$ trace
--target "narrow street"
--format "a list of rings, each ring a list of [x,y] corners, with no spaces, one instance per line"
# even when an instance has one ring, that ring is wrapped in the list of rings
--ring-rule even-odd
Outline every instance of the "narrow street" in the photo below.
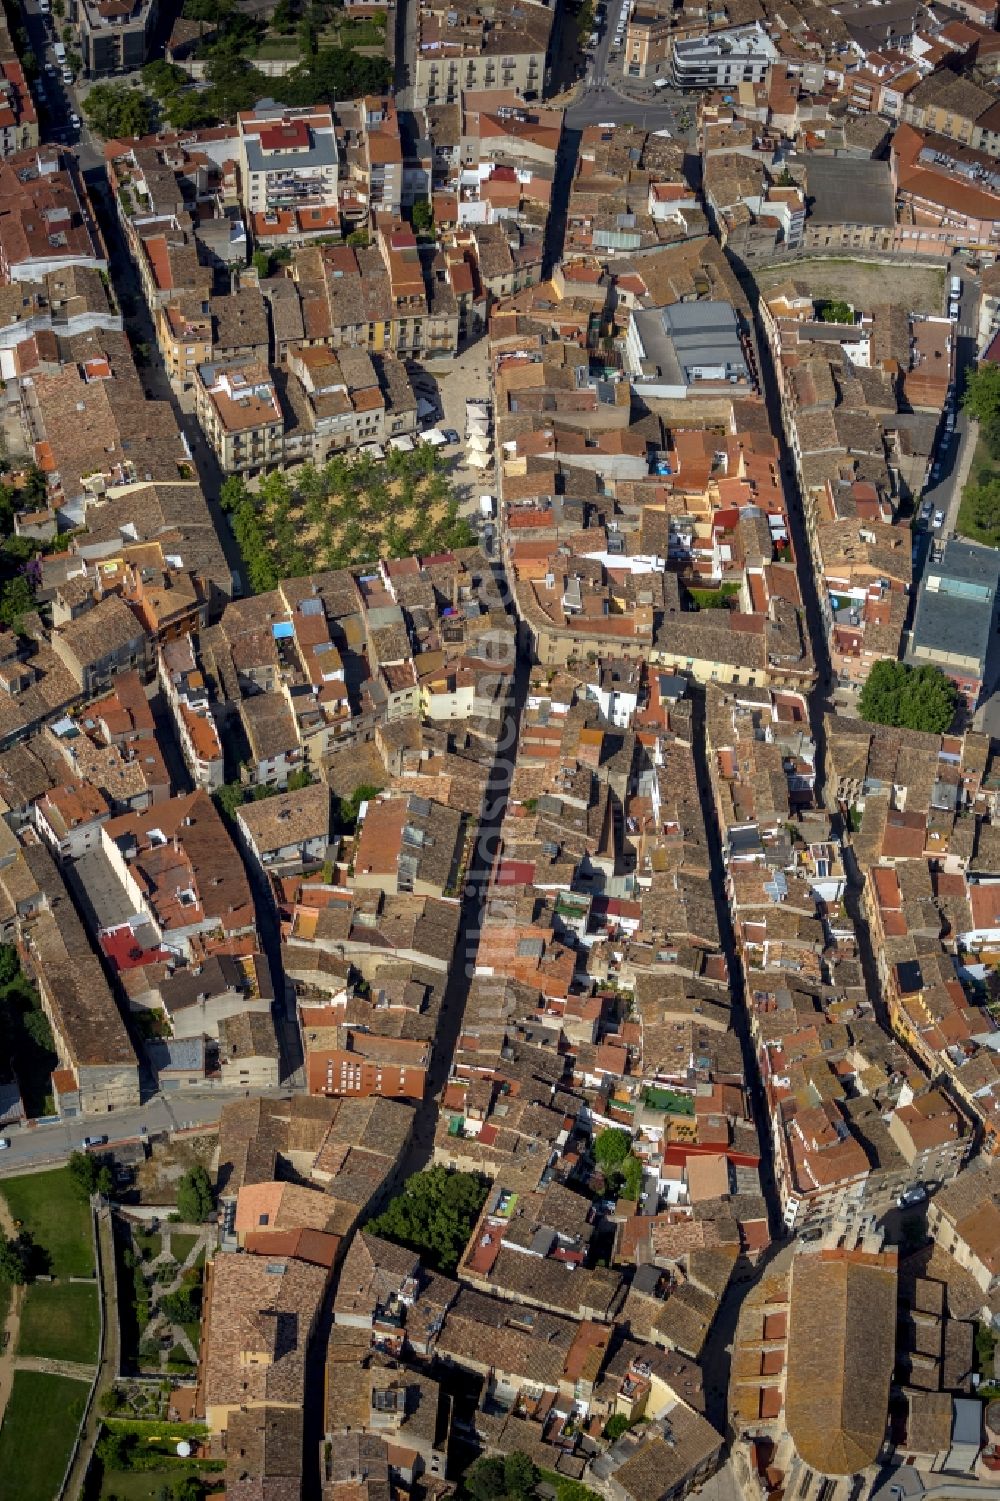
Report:
[[[485,903],[507,805],[529,675],[529,663],[520,653],[515,668],[511,695],[487,788],[464,891],[456,953],[444,994],[424,1096],[416,1108],[413,1134],[408,1151],[396,1173],[399,1182],[431,1165],[440,1097],[448,1078],[475,969]],[[325,1356],[332,1319],[331,1302],[327,1298],[310,1348],[304,1412],[304,1447],[307,1461],[303,1492],[306,1501],[319,1501],[321,1490],[319,1467],[324,1432]],[[506,598],[510,598],[501,564],[493,565]]]
[[[448,1078],[474,973],[491,873],[500,844],[500,832],[507,807],[511,779],[515,763],[521,716],[526,698],[530,668],[526,658],[519,654],[513,680],[511,701],[506,714],[497,753],[485,795],[483,811],[466,880],[456,957],[446,986],[428,1077],[428,1087],[418,1108],[412,1144],[401,1173],[405,1177],[426,1167],[432,1158],[434,1133],[440,1097]]]

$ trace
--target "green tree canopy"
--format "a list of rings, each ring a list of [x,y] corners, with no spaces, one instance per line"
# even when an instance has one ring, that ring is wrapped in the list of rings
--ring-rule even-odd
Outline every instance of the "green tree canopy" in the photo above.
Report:
[[[974,484],[967,485],[963,493],[962,514],[964,526],[969,528],[969,534],[991,546],[1000,546],[1000,477],[993,476]],[[992,443],[994,436],[1000,446],[1000,419],[995,426],[988,432],[988,441]]]
[[[142,67],[142,79],[160,101],[169,98],[188,86],[190,81],[188,74],[183,69],[160,58],[152,60]]]
[[[631,1201],[637,1201],[642,1190],[643,1172],[642,1162],[633,1154],[629,1154],[624,1163],[622,1170],[622,1197]]]
[[[113,1191],[114,1181],[110,1166],[106,1158],[87,1152],[76,1151],[71,1154],[67,1164],[70,1176],[80,1197],[85,1199],[96,1193],[108,1197]]]
[[[915,668],[897,661],[886,659],[875,663],[860,694],[858,706],[861,716],[872,722],[934,733],[943,733],[948,729],[954,716],[957,693],[953,683],[938,667],[928,665]]]
[[[0,585],[0,622],[16,631],[20,629],[23,618],[34,606],[34,599],[31,587],[26,577],[19,574]]]
[[[161,1297],[159,1306],[162,1313],[173,1322],[181,1324],[192,1323],[200,1317],[200,1299],[191,1289],[180,1288]]]
[[[31,1009],[25,1012],[23,1022],[27,1034],[38,1047],[44,1051],[50,1053],[55,1052],[54,1040],[50,1024],[43,1011],[39,1009]]]
[[[413,229],[419,233],[427,232],[433,228],[434,221],[432,205],[430,199],[419,199],[413,205],[411,216]]]
[[[200,1223],[207,1219],[214,1207],[214,1197],[210,1178],[205,1168],[198,1163],[181,1177],[178,1187],[177,1207],[182,1219],[190,1223]]]
[[[106,1469],[121,1471],[127,1470],[130,1462],[130,1453],[135,1441],[132,1435],[116,1430],[105,1428],[97,1445],[97,1455]]]
[[[338,811],[338,823],[343,830],[350,832],[356,828],[358,816],[362,803],[366,802],[377,796],[382,789],[373,784],[362,783],[354,789],[348,797],[340,799]]]
[[[89,124],[96,134],[104,138],[139,136],[149,133],[152,121],[152,106],[149,97],[140,91],[118,83],[97,83],[88,93],[83,104],[84,113]]]
[[[227,512],[235,511],[244,502],[248,499],[248,492],[246,484],[242,477],[235,475],[231,475],[224,480],[219,490],[219,501],[223,510]]]
[[[463,1481],[464,1491],[476,1501],[495,1501],[506,1494],[505,1466],[504,1460],[498,1457],[485,1457],[476,1461],[465,1474]]]
[[[599,1133],[594,1142],[594,1155],[597,1162],[605,1173],[613,1172],[621,1168],[631,1149],[631,1137],[629,1132],[620,1128],[606,1128]]]
[[[504,1483],[507,1495],[520,1501],[524,1501],[533,1494],[539,1479],[539,1473],[533,1461],[523,1452],[515,1450],[505,1456],[503,1464]]]
[[[267,81],[271,92],[288,104],[307,106],[318,102],[335,103],[337,99],[354,98],[385,89],[391,81],[391,69],[386,57],[361,55],[351,48],[322,47],[282,79]]]
[[[455,1269],[484,1203],[488,1187],[487,1181],[476,1174],[450,1171],[440,1164],[407,1179],[401,1191],[368,1227],[372,1232],[417,1251],[436,1269],[451,1274]]]
[[[820,313],[821,321],[839,324],[851,324],[855,321],[851,306],[844,300],[830,300],[823,304]]]
[[[990,426],[1000,420],[1000,366],[988,362],[969,372],[961,404],[969,414],[985,425]]]
[[[29,1230],[21,1230],[17,1235],[8,1238],[0,1235],[0,1282],[22,1286],[47,1269],[48,1261],[46,1253],[34,1240]]]
[[[0,948],[0,987],[6,987],[16,978],[20,971],[20,964],[16,949],[11,944],[2,944]]]

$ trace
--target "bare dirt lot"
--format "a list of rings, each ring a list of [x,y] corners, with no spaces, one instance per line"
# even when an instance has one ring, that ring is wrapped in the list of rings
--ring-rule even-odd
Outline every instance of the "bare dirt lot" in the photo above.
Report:
[[[843,258],[829,259],[814,258],[801,260],[760,270],[756,278],[760,290],[765,293],[786,280],[791,279],[804,283],[816,299],[843,299],[856,308],[863,309],[891,300],[917,312],[942,315],[944,311],[944,270],[937,267],[908,266]]]
[[[202,1165],[211,1173],[218,1142],[218,1132],[214,1128],[206,1132],[178,1138],[169,1142],[154,1142],[150,1156],[137,1170],[137,1184],[141,1203],[151,1205],[176,1205],[178,1181],[194,1165]]]

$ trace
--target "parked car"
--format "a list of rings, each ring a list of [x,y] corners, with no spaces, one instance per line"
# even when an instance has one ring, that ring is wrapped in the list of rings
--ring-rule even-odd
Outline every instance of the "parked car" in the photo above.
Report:
[[[917,1184],[907,1189],[896,1198],[897,1207],[903,1208],[912,1207],[925,1202],[928,1197],[927,1188],[922,1184]]]
[[[0,1137],[0,1151],[9,1149],[11,1145],[10,1139],[6,1137]]]
[[[85,1137],[83,1143],[84,1147],[91,1148],[101,1146],[107,1143],[108,1139],[107,1135],[94,1135]]]
[[[933,502],[928,500],[921,505],[919,514],[920,520],[927,522],[931,517],[933,510]]]
[[[654,88],[658,90],[668,87],[668,80],[663,78],[655,80]]]
[[[45,62],[44,70],[47,75],[54,77],[56,76],[56,65],[50,60]]]
[[[444,428],[440,431],[448,444],[458,444],[461,440],[458,431],[452,428]]]
[[[72,129],[77,130],[81,129],[81,118],[77,113],[72,112],[69,117],[69,123]]]
[[[62,69],[62,79],[64,84],[68,86],[72,85],[74,81],[74,75],[71,69],[67,66]]]
[[[934,529],[937,530],[943,526],[945,518],[943,511],[937,510],[934,515],[933,524]]]

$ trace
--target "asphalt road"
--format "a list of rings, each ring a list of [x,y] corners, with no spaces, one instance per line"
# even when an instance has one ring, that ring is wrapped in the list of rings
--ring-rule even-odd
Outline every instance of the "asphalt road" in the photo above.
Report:
[[[106,1116],[88,1116],[29,1126],[25,1124],[4,1128],[3,1139],[10,1141],[10,1147],[0,1152],[0,1177],[14,1175],[25,1170],[63,1161],[71,1152],[82,1148],[85,1137],[104,1134],[111,1143],[137,1138],[145,1131],[150,1134],[182,1128],[187,1125],[203,1125],[217,1122],[226,1102],[243,1096],[245,1092],[212,1088],[201,1095],[156,1096],[137,1109],[112,1113]]]

